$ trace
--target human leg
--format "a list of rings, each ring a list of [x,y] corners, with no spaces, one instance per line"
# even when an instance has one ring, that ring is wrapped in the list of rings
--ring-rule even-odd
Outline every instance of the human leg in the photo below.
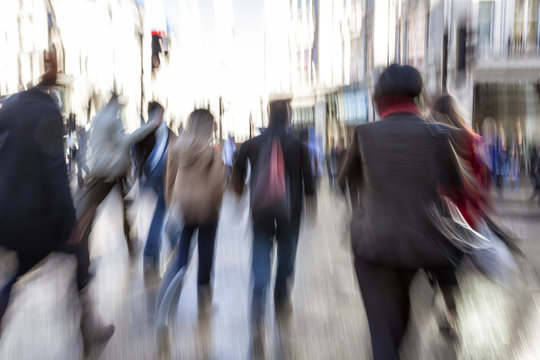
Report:
[[[18,262],[17,268],[15,273],[12,277],[0,290],[0,325],[7,310],[13,286],[18,280],[18,279],[24,275],[37,265],[48,254],[37,254],[17,252]]]
[[[373,360],[399,359],[399,347],[408,323],[410,302],[408,288],[417,270],[404,270],[371,263],[356,257],[354,261],[356,275],[363,299],[370,330],[373,355]]]
[[[277,228],[276,236],[277,242],[277,265],[274,295],[275,304],[279,306],[283,302],[289,302],[290,288],[293,279],[298,241],[299,229],[299,220],[295,219],[292,223],[277,221]]]
[[[197,226],[190,224],[185,224],[183,228],[181,233],[179,242],[173,252],[172,258],[169,263],[162,281],[160,290],[160,294],[159,298],[161,299],[171,282],[180,269],[188,264],[189,259],[189,255],[192,237],[195,230]]]
[[[251,267],[252,273],[252,282],[251,319],[253,325],[261,320],[264,313],[266,290],[270,282],[271,268],[271,260],[274,232],[273,218],[271,223],[255,223],[253,228],[254,230]]]
[[[128,179],[124,177],[117,180],[120,191],[122,200],[123,230],[129,255],[131,257],[135,256],[136,249],[135,240],[131,236],[131,227],[128,218],[127,210],[131,207],[132,201],[127,199],[126,197],[129,192],[129,188]]]
[[[199,226],[198,245],[199,262],[198,265],[198,279],[197,283],[198,287],[198,299],[199,309],[206,309],[210,306],[212,297],[212,286],[211,281],[213,269],[215,246],[215,240],[217,228],[217,223],[213,223],[211,224],[206,224]]]
[[[158,198],[156,206],[150,227],[144,251],[144,266],[153,265],[157,269],[159,268],[163,223],[166,211],[165,201],[163,192],[162,190],[157,192]]]

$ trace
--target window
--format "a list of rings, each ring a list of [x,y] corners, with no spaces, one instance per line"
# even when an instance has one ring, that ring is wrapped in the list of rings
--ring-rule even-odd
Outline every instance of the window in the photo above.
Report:
[[[492,25],[492,21],[493,3],[490,1],[483,1],[479,3],[478,34],[478,55],[482,56],[486,56],[490,54],[491,50]]]

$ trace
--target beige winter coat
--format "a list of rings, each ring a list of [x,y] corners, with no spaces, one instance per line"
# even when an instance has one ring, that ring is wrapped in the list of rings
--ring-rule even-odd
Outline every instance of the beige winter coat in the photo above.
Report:
[[[186,223],[197,224],[217,222],[225,186],[225,169],[219,153],[210,146],[209,142],[188,133],[180,136],[169,148],[167,163],[165,197],[167,205],[173,214],[181,215]]]

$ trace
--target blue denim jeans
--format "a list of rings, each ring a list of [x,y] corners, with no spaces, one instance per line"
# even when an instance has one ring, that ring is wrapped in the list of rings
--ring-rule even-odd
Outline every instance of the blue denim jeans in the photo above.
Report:
[[[144,251],[144,265],[146,266],[151,264],[157,268],[159,268],[160,257],[162,242],[162,237],[164,221],[166,213],[166,206],[164,196],[164,191],[163,186],[155,189],[156,193],[158,197],[156,206],[150,227]]]
[[[253,227],[254,234],[253,243],[251,268],[253,285],[252,294],[251,321],[257,321],[262,316],[264,312],[266,293],[268,287],[270,283],[271,269],[272,251],[274,244],[274,235],[277,243],[277,267],[274,291],[274,299],[276,303],[288,297],[293,276],[297,249],[299,230],[299,219],[293,219],[291,222],[274,219],[264,221],[255,221]]]
[[[209,224],[185,224],[180,235],[180,240],[175,249],[173,257],[164,275],[160,291],[160,299],[178,271],[185,266],[187,266],[190,258],[190,251],[193,234],[198,228],[198,253],[199,257],[198,268],[198,278],[197,282],[198,286],[210,285],[213,267],[215,246],[215,240],[217,229],[217,222]]]

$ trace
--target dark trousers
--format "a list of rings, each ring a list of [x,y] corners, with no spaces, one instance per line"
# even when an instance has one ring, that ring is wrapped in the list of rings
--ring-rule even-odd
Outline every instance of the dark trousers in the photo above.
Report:
[[[198,228],[198,253],[199,257],[198,270],[198,278],[197,282],[198,286],[210,285],[212,274],[214,260],[215,244],[215,240],[217,229],[217,222],[208,224],[185,224],[180,235],[180,240],[174,251],[173,257],[166,271],[161,285],[160,294],[160,298],[162,297],[171,282],[178,271],[187,265],[189,261],[191,244],[193,234]]]
[[[275,237],[277,245],[277,267],[274,291],[274,297],[275,303],[283,300],[289,296],[289,288],[294,272],[300,222],[298,218],[290,222],[285,220],[272,219],[260,220],[254,220],[253,229],[254,233],[251,265],[253,286],[251,311],[252,321],[256,322],[260,319],[264,312],[266,292],[270,283],[272,252]]]
[[[394,360],[399,359],[399,347],[408,325],[410,303],[409,294],[409,287],[417,270],[404,270],[368,262],[357,257],[354,261],[356,275],[364,303],[370,331],[373,355],[373,360]]]
[[[89,269],[88,242],[82,242],[75,244],[66,244],[60,245],[48,252],[37,253],[27,252],[17,252],[18,264],[16,271],[12,278],[0,289],[0,323],[6,311],[9,303],[13,285],[17,282],[19,278],[23,276],[31,270],[52,252],[62,252],[74,255],[77,261],[76,277],[77,285],[79,292],[84,289],[91,279]]]
[[[115,185],[118,185],[122,196],[123,226],[124,234],[129,249],[131,250],[133,245],[130,236],[130,226],[127,217],[127,209],[130,204],[125,200],[128,190],[128,185],[125,177],[112,182],[107,182],[102,178],[91,178],[87,183],[80,201],[77,207],[78,219],[85,217],[90,220],[83,224],[79,221],[78,226],[85,228],[81,232],[83,236],[82,241],[87,243],[92,228],[95,215],[99,206],[108,195]]]

